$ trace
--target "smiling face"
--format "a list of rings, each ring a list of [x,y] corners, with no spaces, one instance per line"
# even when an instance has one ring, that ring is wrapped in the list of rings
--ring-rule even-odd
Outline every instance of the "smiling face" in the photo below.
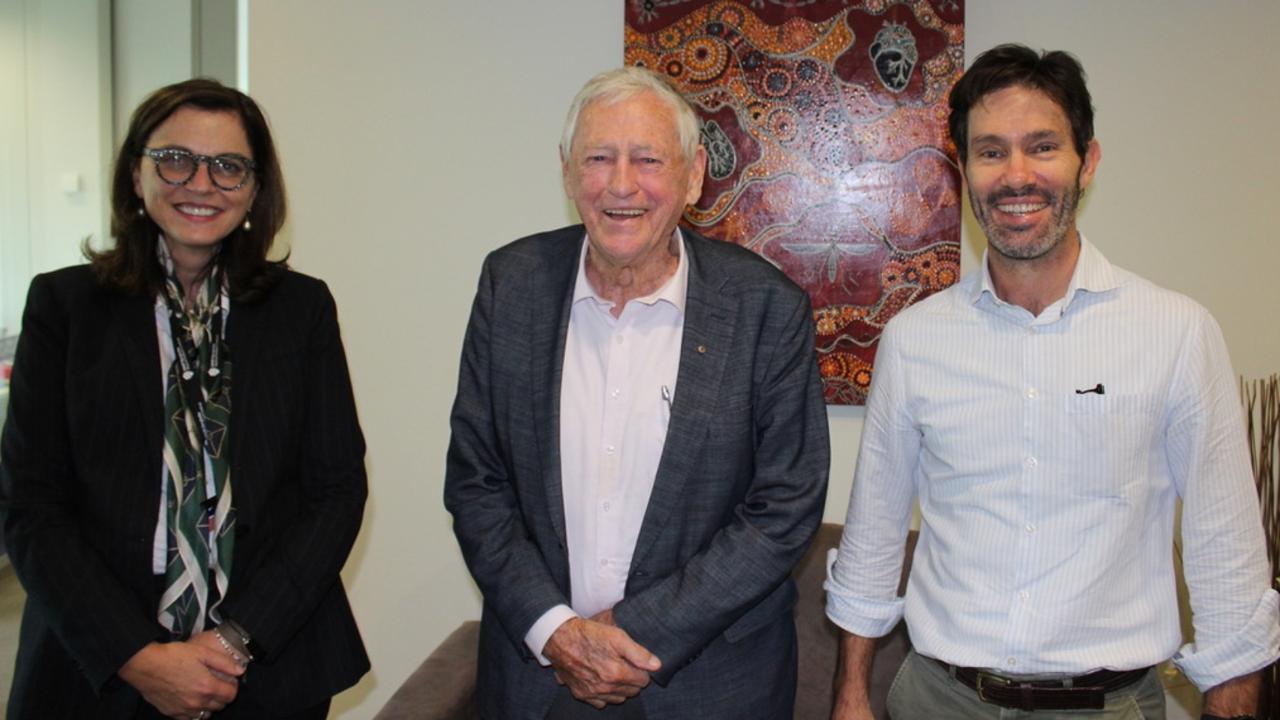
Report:
[[[1092,179],[1100,157],[1100,146],[1092,140],[1083,159],[1075,151],[1071,127],[1063,109],[1042,91],[1015,85],[991,93],[970,109],[968,127],[968,159],[963,168],[970,195],[970,205],[994,252],[1010,260],[1031,260],[1043,257],[1062,246],[1062,240],[1076,236],[1075,217],[1080,196]]]
[[[243,186],[234,191],[223,191],[213,184],[206,165],[200,163],[194,176],[184,185],[171,185],[158,175],[153,159],[142,157],[135,166],[133,173],[134,191],[143,201],[147,215],[161,228],[176,264],[203,269],[221,241],[231,233],[244,221],[256,193],[256,183],[252,173]],[[244,127],[235,112],[206,110],[184,105],[174,112],[147,138],[146,147],[153,149],[184,149],[196,154],[207,155],[235,154],[252,159],[253,155]]]
[[[589,259],[605,270],[638,269],[661,260],[685,207],[700,196],[706,152],[699,146],[692,161],[686,160],[680,145],[674,113],[669,106],[652,93],[644,92],[616,101],[598,100],[586,106],[581,112],[569,155],[561,160],[566,191],[587,228],[590,244]]]

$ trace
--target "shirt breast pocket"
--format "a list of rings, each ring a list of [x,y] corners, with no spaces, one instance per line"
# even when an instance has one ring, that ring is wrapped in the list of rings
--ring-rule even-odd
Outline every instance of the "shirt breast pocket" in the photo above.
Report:
[[[1098,392],[1066,395],[1064,425],[1059,451],[1069,460],[1069,492],[1073,494],[1131,502],[1142,489],[1151,475],[1150,463],[1154,461],[1159,431],[1159,398],[1153,394],[1135,393],[1098,394]]]
[[[1072,394],[1066,397],[1066,411],[1068,415],[1089,415],[1102,416],[1141,415],[1153,413],[1156,405],[1154,397],[1146,394],[1101,394],[1093,392]]]

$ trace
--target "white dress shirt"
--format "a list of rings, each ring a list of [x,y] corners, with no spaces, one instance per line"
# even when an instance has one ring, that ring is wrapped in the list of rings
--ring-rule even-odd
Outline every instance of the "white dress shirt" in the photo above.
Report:
[[[664,445],[678,373],[689,267],[683,241],[676,230],[680,256],[675,274],[660,288],[648,296],[628,301],[618,319],[609,314],[614,304],[598,295],[586,277],[585,266],[588,243],[584,243],[574,292],[565,349],[560,398],[560,459],[571,585],[571,606],[557,605],[542,616],[526,634],[526,645],[546,665],[541,649],[561,623],[575,616],[590,617],[610,608],[623,598],[632,557]]]
[[[829,560],[827,614],[835,623],[860,636],[881,637],[904,615],[915,649],[958,666],[989,668],[1008,674],[1081,673],[1101,668],[1134,670],[1171,657],[1201,690],[1266,666],[1280,654],[1279,598],[1271,588],[1237,385],[1219,328],[1207,311],[1192,301],[1113,266],[1082,236],[1080,256],[1067,293],[1037,316],[997,297],[987,268],[896,316],[881,337],[851,500],[840,548]],[[1173,562],[1174,504],[1182,497],[1182,559],[1193,608],[1196,642],[1182,646]],[[913,498],[920,500],[921,528],[905,600],[895,597]]]

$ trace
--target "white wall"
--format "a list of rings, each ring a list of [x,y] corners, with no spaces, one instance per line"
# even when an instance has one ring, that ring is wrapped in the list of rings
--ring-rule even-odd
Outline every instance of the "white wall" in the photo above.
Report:
[[[369,449],[371,496],[365,527],[344,575],[376,669],[336,704],[337,717],[370,718],[416,664],[461,620],[479,617],[479,600],[459,557],[441,501],[443,462],[458,350],[483,254],[516,236],[572,221],[559,184],[555,145],[565,106],[586,77],[621,62],[623,3],[594,0],[460,2],[391,0],[357,4],[331,0],[272,0],[251,4],[251,86],[273,121],[285,165],[292,206],[289,234],[295,267],[328,280],[337,298]],[[1081,225],[1111,259],[1203,301],[1222,322],[1238,368],[1253,376],[1280,370],[1280,332],[1266,326],[1280,301],[1275,228],[1280,227],[1280,154],[1274,141],[1280,107],[1277,59],[1266,36],[1280,26],[1280,4],[1234,0],[1212,3],[1172,0],[1156,5],[1134,0],[968,0],[968,57],[1003,40],[1074,51],[1090,73],[1104,158]],[[827,519],[842,519],[861,428],[861,409],[832,407],[833,470]],[[980,252],[972,219],[966,216],[965,269],[973,269]]]
[[[26,14],[24,3],[0,3],[0,97],[9,99],[0,108],[0,339],[16,334],[20,324],[30,260],[28,192],[27,188],[26,37]]]
[[[0,288],[0,335],[16,332],[29,275],[80,261],[80,242],[88,236],[102,237],[107,213],[105,160],[110,157],[110,120],[109,3],[105,0],[6,0],[0,13],[0,96],[5,104],[0,114],[0,239]]]

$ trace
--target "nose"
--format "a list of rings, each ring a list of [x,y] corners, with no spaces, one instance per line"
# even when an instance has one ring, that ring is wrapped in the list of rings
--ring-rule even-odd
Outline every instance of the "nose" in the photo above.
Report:
[[[1029,165],[1029,160],[1025,154],[1018,150],[1014,150],[1008,156],[1004,172],[1004,178],[1007,185],[1017,188],[1030,184],[1033,173]]]
[[[637,188],[635,180],[635,169],[628,158],[622,157],[613,165],[609,179],[608,189],[611,194],[617,197],[626,197],[636,192]]]

